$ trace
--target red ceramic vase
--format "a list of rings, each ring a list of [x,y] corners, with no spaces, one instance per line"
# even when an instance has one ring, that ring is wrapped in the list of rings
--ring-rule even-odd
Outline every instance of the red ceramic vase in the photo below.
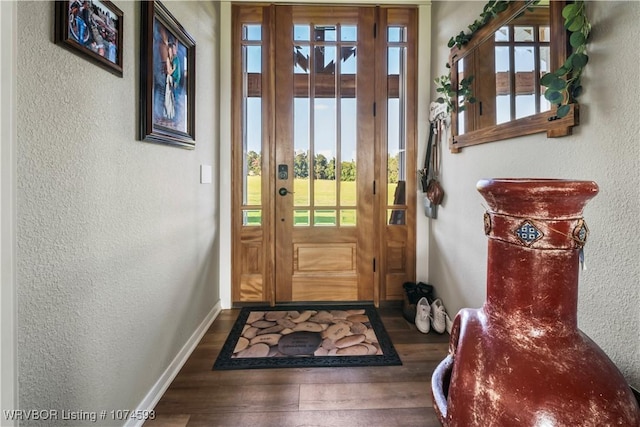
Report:
[[[533,179],[495,179],[478,181],[477,188],[490,207],[485,214],[485,232],[488,237],[487,298],[482,309],[463,309],[456,316],[451,334],[449,355],[437,367],[432,378],[434,407],[444,427],[538,427],[613,426],[640,427],[640,410],[631,390],[621,373],[603,351],[577,327],[577,303],[580,254],[589,233],[581,213],[586,203],[598,193],[595,182]]]

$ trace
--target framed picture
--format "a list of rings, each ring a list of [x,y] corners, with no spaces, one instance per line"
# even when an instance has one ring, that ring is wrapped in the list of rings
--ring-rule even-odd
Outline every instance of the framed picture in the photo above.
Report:
[[[65,47],[103,67],[121,78],[123,74],[122,52],[123,42],[123,12],[111,2],[104,0],[67,0],[55,2],[55,30],[54,39],[56,43]]]
[[[196,45],[193,39],[166,8],[158,1],[143,1],[141,5],[142,23],[140,78],[141,101],[140,110],[140,139],[145,141],[172,144],[185,148],[195,148],[195,75]]]

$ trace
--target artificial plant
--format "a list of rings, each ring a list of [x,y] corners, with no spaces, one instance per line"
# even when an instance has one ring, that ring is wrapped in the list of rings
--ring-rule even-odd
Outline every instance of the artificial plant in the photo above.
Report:
[[[590,23],[586,15],[585,1],[577,0],[575,2],[567,5],[563,8],[562,15],[565,20],[564,27],[570,33],[569,41],[573,51],[567,58],[565,62],[558,70],[546,74],[541,78],[540,83],[547,88],[544,95],[547,100],[557,106],[556,116],[560,119],[569,113],[571,103],[575,103],[582,92],[581,79],[582,72],[588,61],[588,56],[586,52],[586,47],[591,28]]]
[[[437,98],[437,102],[446,104],[448,113],[455,111],[465,111],[465,103],[475,103],[476,99],[472,96],[471,84],[475,76],[469,76],[461,80],[457,89],[451,87],[450,72],[434,79],[436,86],[436,91],[441,95]],[[502,12],[508,8],[509,1],[501,1],[491,0],[485,4],[479,19],[476,19],[473,23],[468,26],[470,33],[461,32],[457,35],[450,38],[447,46],[452,49],[455,45],[459,49],[468,43],[472,39],[473,34]],[[459,103],[453,101],[459,96]],[[446,67],[450,70],[450,64],[446,63]]]

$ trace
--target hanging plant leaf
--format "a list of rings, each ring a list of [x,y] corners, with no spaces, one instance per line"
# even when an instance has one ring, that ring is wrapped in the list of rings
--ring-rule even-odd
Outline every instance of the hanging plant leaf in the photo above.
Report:
[[[496,14],[499,13],[500,13],[506,10],[508,6],[508,2],[504,1],[502,1],[497,3],[495,8],[494,10]]]
[[[570,39],[570,44],[574,49],[579,47],[584,44],[585,44],[586,40],[586,39],[583,33],[579,32],[575,32],[571,34]]]
[[[541,84],[548,87],[555,78],[558,78],[553,74],[555,73],[548,73],[544,75],[543,75],[540,81]]]
[[[583,87],[579,85],[575,87],[574,87],[571,93],[572,97],[572,98],[576,99],[577,98],[581,95],[583,91]]]
[[[558,104],[562,102],[563,98],[562,93],[556,90],[551,89],[547,89],[544,95],[547,100],[551,103],[554,104]]]
[[[574,68],[582,68],[586,65],[588,61],[588,56],[585,54],[581,53],[577,53],[573,55],[572,64]]]
[[[558,107],[556,114],[558,118],[561,118],[566,116],[570,111],[570,105],[566,104]]]
[[[552,74],[556,76],[557,77],[562,77],[568,74],[571,70],[570,68],[563,65],[557,70]]]
[[[567,83],[564,79],[559,78],[554,75],[554,79],[551,81],[549,85],[544,85],[546,86],[550,89],[558,91],[563,91],[566,87]]]
[[[580,15],[571,18],[565,23],[565,27],[570,31],[574,32],[580,30],[584,25],[584,17]]]
[[[575,3],[571,3],[564,7],[562,11],[562,16],[566,19],[567,19],[576,15],[576,14],[579,9],[579,5]]]
[[[483,13],[485,13],[487,12],[495,5],[496,1],[497,0],[489,0],[485,5],[483,9]]]

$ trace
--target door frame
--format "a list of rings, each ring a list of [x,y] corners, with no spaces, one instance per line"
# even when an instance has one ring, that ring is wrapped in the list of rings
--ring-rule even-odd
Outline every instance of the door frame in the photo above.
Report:
[[[220,188],[220,214],[218,218],[219,228],[218,277],[221,305],[224,309],[233,307],[232,288],[232,263],[233,237],[231,232],[232,224],[232,188],[231,184],[232,148],[232,86],[233,30],[231,25],[232,17],[232,4],[253,3],[249,0],[237,0],[233,2],[224,0],[219,3],[220,11],[220,120],[219,140],[221,141],[219,158]],[[429,105],[431,94],[431,25],[431,2],[424,0],[408,0],[401,3],[405,5],[416,5],[418,9],[418,50],[416,91],[417,101],[417,144],[416,155],[418,161],[426,150],[426,140],[429,130],[428,119]],[[428,260],[429,222],[428,218],[422,215],[416,215],[416,235],[422,236],[416,243],[416,259]],[[421,262],[416,265],[416,280],[428,280],[428,262]],[[369,0],[357,0],[352,4],[378,4],[378,2]],[[422,208],[422,198],[416,198],[416,213]],[[286,0],[272,0],[270,4],[291,3]],[[303,4],[307,1],[300,1],[296,3]]]
[[[16,275],[16,148],[16,128],[15,113],[17,106],[16,99],[17,7],[17,2],[0,2],[0,47],[3,53],[0,71],[0,96],[3,101],[0,110],[0,136],[3,142],[0,149],[0,226],[2,237],[0,249],[0,275],[2,284],[0,302],[0,334],[2,342],[0,357],[0,408],[4,410],[18,409],[17,346],[17,307],[16,294],[17,290]],[[9,427],[17,424],[12,420],[4,420]]]

